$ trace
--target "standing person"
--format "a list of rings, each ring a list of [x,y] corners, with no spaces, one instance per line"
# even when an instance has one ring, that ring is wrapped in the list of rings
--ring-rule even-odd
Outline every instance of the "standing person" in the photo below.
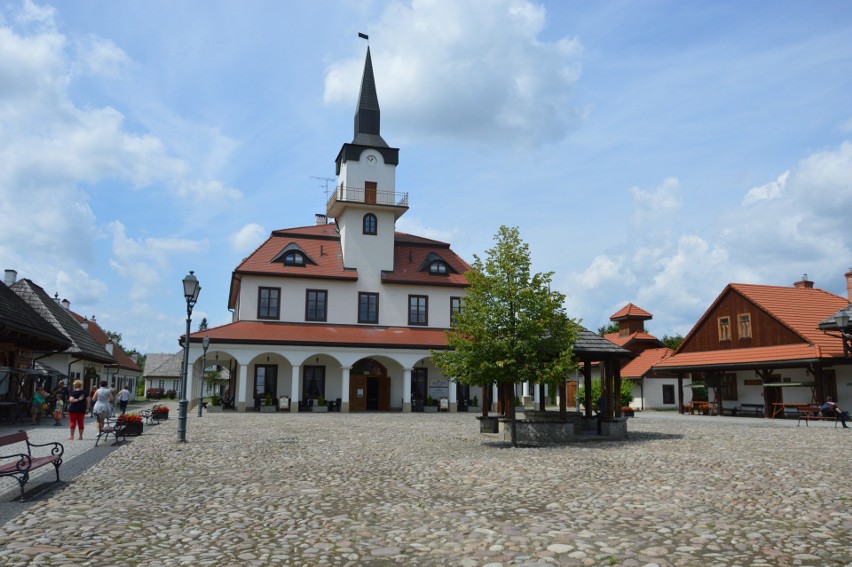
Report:
[[[124,385],[122,389],[118,394],[118,400],[121,414],[127,413],[126,411],[130,396],[130,392],[128,389],[127,385]]]
[[[64,410],[64,403],[63,399],[58,395],[55,400],[53,411],[54,422],[54,426],[60,426]]]
[[[837,420],[841,421],[843,428],[848,428],[846,421],[850,419],[849,413],[840,409],[833,401],[832,397],[827,397],[825,403],[820,408],[820,412],[825,416],[834,416]]]
[[[32,424],[40,424],[40,421],[46,406],[46,402],[48,394],[41,385],[38,385],[33,395],[31,403],[32,409]]]
[[[51,394],[57,401],[61,400],[62,404],[61,411],[62,409],[62,417],[67,409],[68,396],[69,392],[64,380],[60,380],[57,386]]]
[[[75,429],[79,428],[79,439],[83,440],[84,422],[85,415],[88,408],[88,397],[83,388],[83,384],[81,380],[75,380],[72,385],[73,389],[69,393],[68,398],[69,402],[67,411],[69,416],[70,424],[70,436],[68,440],[74,440]]]
[[[93,406],[92,413],[97,419],[97,430],[100,435],[106,417],[110,412],[113,399],[112,393],[107,386],[106,380],[100,382],[100,387],[94,393],[92,397]]]

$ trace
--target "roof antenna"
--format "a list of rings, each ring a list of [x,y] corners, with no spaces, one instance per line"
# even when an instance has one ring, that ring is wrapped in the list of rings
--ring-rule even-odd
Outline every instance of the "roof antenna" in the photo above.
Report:
[[[324,188],[325,198],[328,202],[329,192],[329,183],[336,180],[333,178],[321,177],[315,176],[311,176],[312,179],[316,179],[324,182]]]

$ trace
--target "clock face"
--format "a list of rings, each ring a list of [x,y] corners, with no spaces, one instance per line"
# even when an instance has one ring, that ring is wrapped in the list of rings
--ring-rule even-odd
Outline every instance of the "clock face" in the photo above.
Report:
[[[367,163],[370,165],[374,165],[376,162],[377,161],[375,156],[373,155],[368,155],[366,159],[367,159]]]

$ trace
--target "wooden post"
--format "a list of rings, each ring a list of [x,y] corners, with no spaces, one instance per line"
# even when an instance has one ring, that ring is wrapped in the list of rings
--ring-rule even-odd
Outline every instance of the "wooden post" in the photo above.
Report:
[[[678,372],[677,379],[677,394],[678,414],[684,414],[683,395],[683,381],[684,377],[682,372]]]

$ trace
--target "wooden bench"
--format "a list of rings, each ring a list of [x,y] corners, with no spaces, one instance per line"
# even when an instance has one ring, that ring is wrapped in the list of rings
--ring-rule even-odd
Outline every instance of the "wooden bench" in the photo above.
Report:
[[[764,417],[764,404],[741,404],[732,410],[732,415],[736,416],[747,413],[752,414],[757,417]]]
[[[0,455],[0,476],[11,476],[16,478],[20,485],[21,495],[21,500],[24,500],[24,490],[30,476],[30,472],[51,463],[55,467],[56,475],[56,482],[60,482],[59,473],[59,468],[62,463],[62,458],[64,451],[64,447],[61,443],[53,442],[42,444],[35,444],[30,442],[26,431],[22,430],[16,433],[0,436],[0,448],[25,442],[26,452],[15,453],[7,455]],[[32,447],[52,447],[49,455],[41,456],[32,456]]]
[[[835,421],[835,429],[840,421],[836,416],[825,416],[821,415],[819,406],[802,406],[798,408],[799,415],[797,423],[797,427],[800,425],[801,421],[805,421],[807,427],[809,421]]]
[[[113,436],[115,440],[113,445],[118,445],[120,441],[126,441],[125,432],[126,422],[120,417],[114,419],[110,418],[105,419],[105,422],[97,436],[95,445],[96,447],[103,436],[108,440],[110,436]]]

